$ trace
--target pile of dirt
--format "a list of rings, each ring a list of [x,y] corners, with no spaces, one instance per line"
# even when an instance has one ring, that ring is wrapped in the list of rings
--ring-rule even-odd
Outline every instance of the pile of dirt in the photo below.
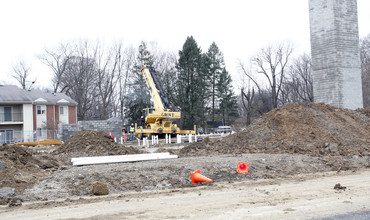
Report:
[[[180,156],[198,156],[211,154],[229,154],[252,153],[276,153],[303,154],[315,156],[321,156],[326,155],[337,156],[341,155],[348,156],[358,155],[359,156],[369,156],[370,150],[370,125],[369,108],[365,109],[351,110],[339,108],[324,104],[308,103],[302,104],[287,104],[280,108],[272,110],[253,122],[245,131],[239,132],[217,141],[212,141],[205,145],[201,143],[194,143],[184,148],[180,152]]]
[[[121,155],[132,154],[137,154],[142,152],[140,150],[131,146],[125,146],[119,143],[114,142],[114,139],[104,132],[102,131],[83,130],[78,132],[57,149],[53,153],[54,155],[62,157],[60,159],[64,162],[68,162],[62,158],[63,156],[69,160],[73,157],[96,156]]]
[[[18,194],[22,193],[25,189],[33,186],[37,179],[44,177],[50,174],[51,171],[56,171],[59,167],[58,162],[54,159],[46,155],[34,155],[25,147],[13,145],[5,145],[0,146],[0,160],[3,165],[0,171],[1,180],[0,183],[0,188],[7,187],[11,187],[16,189],[16,193]]]

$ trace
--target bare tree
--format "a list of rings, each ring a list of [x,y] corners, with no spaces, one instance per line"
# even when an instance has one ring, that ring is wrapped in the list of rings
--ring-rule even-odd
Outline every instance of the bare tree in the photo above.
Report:
[[[135,64],[134,60],[135,60],[136,53],[135,55],[135,50],[136,49],[131,46],[127,47],[128,48],[123,49],[121,44],[119,44],[117,50],[120,54],[118,58],[118,76],[119,80],[118,97],[118,106],[117,104],[120,113],[120,117],[123,121],[126,116],[126,114],[127,96],[129,81],[132,69],[134,69]]]
[[[285,70],[289,60],[292,50],[290,45],[279,44],[276,48],[270,46],[261,50],[257,56],[251,60],[257,65],[257,72],[264,75],[268,81],[269,87],[271,90],[271,97],[273,108],[278,108],[278,103],[279,95],[281,91],[282,84],[285,74]]]
[[[128,69],[131,69],[131,66],[128,67],[126,66],[132,64],[131,60],[133,59],[134,55],[133,55],[129,52],[131,48],[123,48],[123,46],[122,42],[118,42],[120,43],[115,44],[113,49],[115,52],[117,60],[117,78],[118,86],[116,89],[116,93],[114,99],[114,113],[117,118],[118,115],[116,115],[118,112],[120,119],[124,120],[124,112],[125,98],[127,86],[128,77],[129,73]]]
[[[96,47],[92,46],[89,42],[85,41],[81,41],[78,45],[75,55],[71,57],[61,80],[60,86],[67,89],[63,91],[72,98],[78,103],[77,110],[77,115],[79,120],[85,120],[94,118],[94,112],[97,105],[95,98],[97,96],[96,91],[96,82],[97,69],[96,62]]]
[[[253,114],[253,110],[254,96],[255,95],[254,88],[252,88],[252,92],[249,87],[247,92],[246,93],[245,88],[241,88],[241,92],[242,102],[243,106],[246,111],[246,119],[247,119],[246,123],[248,126],[251,122],[251,118]]]
[[[268,85],[268,89],[271,95],[272,107],[274,108],[278,107],[278,102],[282,87],[286,69],[291,55],[293,51],[293,49],[290,44],[282,43],[274,47],[272,45],[262,49],[258,52],[256,56],[251,59],[252,64],[256,67],[256,71],[258,74],[262,74],[267,81]],[[252,80],[259,90],[261,90],[261,82],[257,82],[257,76],[254,75],[247,71],[243,71],[246,76]]]
[[[253,105],[253,107],[251,106],[250,108],[253,109],[260,114],[262,114],[266,112],[265,108],[267,111],[271,110],[271,101],[269,101],[266,97],[266,91],[267,90],[262,87],[262,82],[257,81],[253,76],[250,65],[248,66],[241,62],[239,62],[239,66],[241,71],[244,75],[242,75],[243,81],[241,82],[245,83],[245,76],[247,77],[248,81],[248,90],[244,84],[241,89],[245,94],[246,90],[250,91],[251,86],[252,87],[254,92],[254,88],[257,88],[258,96],[258,97],[254,96],[254,103],[252,99],[251,101],[253,102],[249,103],[243,103],[243,97],[242,98],[242,105],[245,110],[249,109],[248,105]],[[253,115],[250,111],[250,118]],[[244,99],[245,102],[248,99]],[[244,105],[245,107],[246,105],[247,109],[245,109]],[[253,86],[250,85],[253,84]],[[257,106],[258,103],[258,108]]]
[[[22,88],[22,89],[26,89],[27,85],[28,83],[29,85],[29,87],[27,89],[31,89],[32,85],[35,83],[36,79],[32,81],[29,81],[28,79],[30,75],[30,70],[31,68],[23,61],[25,60],[19,60],[15,65],[13,68],[14,75],[13,73],[12,77],[14,78],[19,82]]]
[[[97,50],[97,56],[96,60],[97,64],[97,83],[96,81],[97,92],[99,99],[99,109],[100,119],[106,119],[109,117],[109,113],[113,111],[114,105],[114,96],[116,89],[117,83],[119,82],[118,78],[120,73],[119,73],[121,65],[121,61],[122,45],[120,44],[111,49],[107,54],[103,51],[105,50],[99,46]]]
[[[52,84],[53,82],[53,92],[63,92],[68,88],[66,87],[60,87],[64,75],[67,70],[67,68],[73,56],[74,50],[72,49],[70,44],[60,44],[58,48],[54,49],[44,49],[44,53],[43,54],[39,56],[40,61],[52,69],[53,73]]]
[[[290,65],[289,69],[289,73],[285,78],[281,92],[280,102],[283,103],[312,102],[313,102],[313,83],[311,69],[311,57],[307,54],[303,54],[294,60],[292,65]]]

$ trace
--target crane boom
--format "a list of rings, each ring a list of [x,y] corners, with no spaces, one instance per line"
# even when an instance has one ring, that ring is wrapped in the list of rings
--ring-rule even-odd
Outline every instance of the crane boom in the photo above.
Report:
[[[153,67],[148,67],[144,64],[143,66],[142,64],[141,72],[147,85],[149,89],[150,94],[152,98],[153,103],[153,107],[158,110],[164,110],[168,108],[168,100],[160,86],[159,81],[158,83],[157,75]]]

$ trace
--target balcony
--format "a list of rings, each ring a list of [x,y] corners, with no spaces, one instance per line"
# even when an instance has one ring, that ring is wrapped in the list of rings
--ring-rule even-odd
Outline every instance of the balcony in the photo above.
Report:
[[[1,114],[0,115],[0,124],[23,124],[23,113],[3,113]]]

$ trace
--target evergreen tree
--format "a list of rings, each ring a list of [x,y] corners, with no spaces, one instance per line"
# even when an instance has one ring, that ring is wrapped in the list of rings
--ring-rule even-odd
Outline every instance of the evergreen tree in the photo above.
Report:
[[[127,111],[126,118],[130,121],[134,122],[138,122],[138,121],[142,115],[142,110],[145,108],[153,107],[150,101],[151,99],[146,83],[141,73],[140,69],[142,64],[145,64],[149,66],[153,65],[153,57],[150,52],[147,48],[146,43],[142,41],[138,49],[138,54],[136,58],[135,63],[131,72],[131,77],[129,86],[129,90],[127,100],[128,100],[127,105]]]
[[[203,81],[201,69],[202,62],[201,50],[192,36],[186,38],[186,40],[181,51],[179,51],[179,59],[176,68],[178,72],[178,76],[176,82],[176,96],[175,100],[174,100],[182,113],[182,124],[183,128],[191,128],[195,124],[200,124],[202,117],[202,112],[203,108],[202,104],[204,97],[202,97],[202,81]]]
[[[199,84],[200,82],[200,89],[199,96],[202,97],[200,105],[201,106],[201,110],[200,114],[201,116],[201,120],[198,125],[199,125],[205,129],[206,129],[207,125],[207,120],[208,116],[207,114],[209,111],[209,96],[210,98],[209,91],[210,86],[209,83],[210,83],[209,78],[209,72],[210,60],[205,53],[201,55],[200,77]]]
[[[223,68],[220,78],[218,82],[217,86],[219,101],[219,115],[224,125],[232,123],[238,116],[238,109],[237,98],[233,91],[231,75],[225,70],[227,69]]]
[[[225,67],[223,56],[222,52],[219,49],[215,42],[213,42],[209,48],[207,53],[206,54],[208,63],[207,64],[208,71],[207,75],[210,104],[209,114],[210,112],[210,118],[212,122],[212,126],[215,127],[215,120],[217,115],[218,107],[218,103],[220,96],[217,86],[219,83],[221,75]]]

